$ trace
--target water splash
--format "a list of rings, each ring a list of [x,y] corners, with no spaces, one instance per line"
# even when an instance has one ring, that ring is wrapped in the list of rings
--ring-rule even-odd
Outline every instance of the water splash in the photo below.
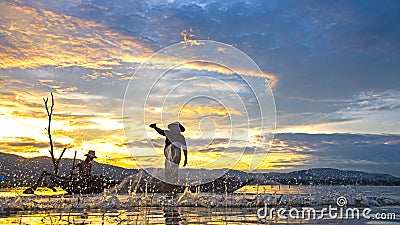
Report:
[[[305,193],[298,191],[297,193],[285,194],[275,192],[270,194],[263,192],[222,193],[224,194],[192,192],[187,188],[183,193],[175,194],[151,193],[134,193],[122,195],[113,193],[109,190],[100,195],[61,195],[57,196],[37,195],[28,195],[16,194],[11,197],[4,197],[0,198],[0,212],[4,213],[20,211],[41,211],[58,210],[67,211],[71,210],[75,211],[84,210],[126,210],[138,207],[162,207],[166,206],[193,207],[220,208],[250,208],[261,207],[267,204],[271,206],[315,206],[336,205],[336,199],[340,196],[346,197],[347,201],[347,205],[359,207],[376,206],[400,205],[400,199],[392,198],[384,196],[368,196],[353,189],[348,187],[340,187],[332,188],[322,187],[320,188],[315,188],[313,192]]]

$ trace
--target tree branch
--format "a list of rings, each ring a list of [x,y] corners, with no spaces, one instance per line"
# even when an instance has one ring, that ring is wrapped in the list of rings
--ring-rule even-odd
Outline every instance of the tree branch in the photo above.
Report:
[[[58,175],[59,163],[62,157],[66,150],[66,148],[65,147],[58,159],[55,158],[54,153],[54,147],[51,132],[51,123],[54,106],[54,97],[52,91],[51,93],[51,104],[50,109],[48,104],[49,102],[49,98],[43,98],[44,103],[48,118],[48,125],[45,129],[47,132],[49,138],[50,150],[49,150],[52,160],[54,168],[54,174]]]
[[[67,148],[64,148],[59,157],[58,161],[60,161],[64,154]]]
[[[67,148],[64,148],[59,157],[56,161],[55,165],[56,165],[58,171],[59,164]]]

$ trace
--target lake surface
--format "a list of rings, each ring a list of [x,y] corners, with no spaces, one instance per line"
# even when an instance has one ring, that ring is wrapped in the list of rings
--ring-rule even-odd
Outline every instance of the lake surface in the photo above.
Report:
[[[283,186],[246,186],[235,193],[218,195],[202,193],[194,194],[182,194],[168,197],[161,194],[151,195],[138,194],[129,196],[107,193],[103,195],[65,196],[63,191],[59,189],[56,193],[44,188],[40,189],[33,195],[22,195],[24,188],[6,189],[0,190],[0,224],[120,224],[400,224],[400,187],[360,186]],[[314,207],[318,212],[329,203],[336,207],[337,196],[345,196],[350,204],[367,204],[356,206],[361,209],[367,207],[372,209],[372,216],[386,212],[395,213],[395,219],[386,220],[360,219],[332,219],[328,218],[318,219],[288,219],[270,218],[260,219],[256,213],[265,202],[275,207],[293,208],[295,207],[300,209],[305,205]],[[378,206],[370,205],[376,200],[382,203],[382,199],[392,204]]]

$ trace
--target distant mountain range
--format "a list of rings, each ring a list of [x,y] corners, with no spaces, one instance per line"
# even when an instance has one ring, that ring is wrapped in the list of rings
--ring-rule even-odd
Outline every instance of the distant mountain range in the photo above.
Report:
[[[4,181],[11,183],[18,186],[25,186],[37,180],[41,173],[45,170],[49,172],[53,172],[53,165],[50,157],[42,157],[26,158],[19,156],[11,154],[0,153],[0,177],[3,177]],[[121,180],[125,177],[136,173],[139,171],[136,169],[127,169],[115,166],[93,162],[92,171],[93,174],[104,174],[116,180]],[[73,159],[62,159],[60,162],[59,173],[60,175],[65,174],[69,174],[69,171],[73,163]],[[80,160],[76,160],[77,164]]]
[[[342,170],[330,168],[314,168],[311,169],[296,171],[285,173],[269,172],[271,173],[262,174],[269,180],[276,181],[282,184],[300,184],[331,185],[379,185],[400,186],[400,178],[387,174],[370,173],[358,171],[352,171]]]
[[[256,185],[271,184],[285,184],[292,185],[303,184],[307,185],[311,184],[320,185],[381,185],[400,186],[400,178],[391,175],[385,174],[369,173],[357,171],[347,171],[329,168],[312,168],[314,169],[303,170],[284,173],[275,172],[261,173],[247,173],[240,171],[231,171],[244,179],[253,179],[252,184]],[[10,154],[0,153],[0,183],[18,186],[25,186],[30,184],[35,181],[43,170],[53,172],[53,167],[50,157],[44,157],[26,158]],[[127,169],[115,166],[93,162],[93,174],[103,174],[115,180],[121,180],[126,177],[137,173],[139,169]],[[73,163],[73,159],[62,159],[60,165],[60,170],[59,174],[67,174]],[[5,181],[1,182],[2,178]]]

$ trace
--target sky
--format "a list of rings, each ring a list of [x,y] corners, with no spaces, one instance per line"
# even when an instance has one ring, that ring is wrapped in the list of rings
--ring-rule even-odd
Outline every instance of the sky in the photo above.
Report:
[[[162,155],[163,138],[147,127],[147,123],[155,122],[165,129],[167,124],[179,119],[188,130],[184,133],[189,143],[189,168],[202,168],[213,162],[214,169],[231,165],[236,169],[248,170],[252,155],[257,155],[259,171],[287,171],[310,168],[327,167],[387,173],[399,176],[400,148],[400,28],[400,1],[198,1],[58,0],[29,1],[25,0],[5,1],[0,2],[0,144],[0,151],[30,157],[49,155],[45,128],[48,122],[42,100],[54,92],[55,102],[52,130],[57,154],[67,146],[65,157],[72,158],[76,150],[80,159],[90,149],[96,150],[99,162],[130,168],[137,167],[144,161],[152,165],[160,163],[148,152],[150,143],[154,146],[155,154]],[[242,78],[227,68],[208,63],[185,63],[168,72],[153,88],[144,109],[136,100],[144,98],[150,75],[143,74],[132,78],[139,66],[160,50],[184,40],[184,30],[191,46],[198,40],[218,41],[241,51],[257,64],[261,73],[243,70]],[[259,110],[254,104],[261,102],[265,124],[245,127],[241,119],[254,116],[256,123]],[[157,65],[169,67],[181,62],[182,56],[156,58]],[[123,110],[130,127],[144,131],[147,136],[124,130]],[[207,93],[216,99],[193,99],[187,103],[188,96],[201,95]],[[168,96],[167,107],[159,107],[164,96]],[[124,95],[129,83],[128,99],[123,109]],[[168,114],[162,121],[158,117],[163,110]],[[245,81],[255,84],[251,90]],[[243,144],[243,137],[251,143]],[[271,110],[276,107],[276,118]],[[151,71],[160,71],[153,66]],[[131,153],[138,153],[134,159]]]

